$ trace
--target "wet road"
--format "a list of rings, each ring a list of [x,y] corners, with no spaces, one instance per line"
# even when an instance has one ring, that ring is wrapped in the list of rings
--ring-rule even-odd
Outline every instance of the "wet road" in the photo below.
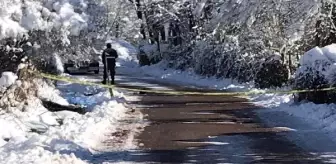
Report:
[[[254,111],[257,110],[267,110],[249,103],[247,99],[239,97],[225,96],[204,96],[200,95],[190,96],[175,96],[160,94],[152,94],[129,92],[130,99],[128,100],[128,104],[133,106],[139,110],[145,115],[145,119],[149,122],[149,126],[145,127],[144,131],[135,138],[140,149],[126,152],[114,152],[97,155],[95,163],[111,162],[115,162],[126,159],[130,162],[141,163],[204,163],[208,164],[215,163],[323,163],[320,157],[304,150],[299,147],[285,138],[283,134],[289,133],[288,129],[284,128],[270,127],[265,126]],[[176,90],[196,90],[198,89],[164,83],[148,78],[132,77],[120,75],[117,79],[117,83],[124,86],[133,85],[138,85],[143,87],[141,88]]]
[[[288,129],[272,127],[265,127],[255,114],[253,110],[259,108],[247,102],[247,99],[225,96],[158,96],[152,95],[148,96],[144,95],[141,100],[129,103],[147,105],[142,111],[151,123],[138,137],[140,145],[145,154],[136,157],[133,161],[144,162],[173,163],[269,163],[273,162],[280,163],[319,163],[320,161],[279,135],[277,133],[286,133]]]

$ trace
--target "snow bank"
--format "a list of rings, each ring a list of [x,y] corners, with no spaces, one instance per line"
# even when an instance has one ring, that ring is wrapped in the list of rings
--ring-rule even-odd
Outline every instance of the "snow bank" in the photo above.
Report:
[[[304,120],[304,122],[310,125],[314,125],[313,130],[321,131],[329,136],[332,141],[336,142],[335,136],[336,134],[336,128],[335,124],[336,116],[336,108],[335,104],[315,104],[310,102],[294,103],[293,96],[288,94],[269,94],[265,95],[261,95],[255,96],[251,99],[257,104],[263,106],[274,109],[270,112],[285,112],[290,116],[297,119]],[[336,44],[332,44],[322,48],[320,47],[316,47],[310,50],[303,55],[300,60],[300,66],[297,70],[295,74],[295,78],[303,77],[307,74],[311,73],[318,73],[322,76],[329,81],[329,85],[335,84],[336,80]],[[304,82],[306,82],[310,79],[305,79]],[[317,76],[317,74],[314,74],[310,76]]]
[[[289,104],[283,104],[279,106],[279,110],[284,111],[290,114],[291,115],[301,118],[312,124],[316,124],[319,128],[327,133],[331,136],[335,136],[336,134],[336,105],[334,104],[328,104],[330,105],[325,104],[321,104],[319,105],[311,103],[304,103],[296,106],[292,106]],[[336,142],[336,138],[332,137],[335,142]]]
[[[0,114],[0,163],[81,163],[85,163],[90,160],[92,154],[99,150],[101,152],[105,141],[115,137],[110,135],[124,126],[120,120],[141,119],[141,114],[129,116],[128,109],[123,105],[122,93],[115,92],[116,98],[111,99],[108,90],[100,90],[101,93],[90,96],[82,96],[82,102],[89,100],[98,100],[89,112],[84,115],[68,111],[54,112],[50,112],[42,106],[40,99],[47,99],[64,105],[69,104],[67,100],[62,97],[65,94],[51,86],[41,80],[35,81],[40,84],[38,90],[38,98],[32,97],[27,101],[27,105],[20,107],[13,107],[6,109],[8,113]],[[128,149],[135,148],[133,137],[141,125],[137,124],[130,124],[127,128],[132,132],[126,140],[127,142],[121,145],[109,145],[109,151],[123,150]],[[63,91],[71,91],[71,85],[64,85]]]
[[[17,129],[20,129],[20,125],[19,127],[16,123],[9,121],[13,118],[6,118],[0,119],[0,127],[1,131],[0,136],[0,146],[2,146],[6,144],[5,140],[12,138],[17,138],[21,136],[24,136],[24,132]],[[8,119],[10,120],[7,120]]]
[[[250,97],[250,100],[256,104],[257,105],[265,107],[270,108],[278,107],[283,104],[291,104],[293,101],[293,96],[290,94],[258,94],[260,95],[255,95]]]
[[[247,90],[251,88],[251,84],[239,84],[237,81],[229,79],[221,78],[209,77],[209,78],[198,75],[193,71],[192,70],[184,71],[176,70],[168,68],[167,67],[166,69],[167,65],[164,61],[160,63],[155,65],[139,67],[141,68],[137,71],[140,73],[146,75],[157,77],[157,79],[162,80],[166,82],[174,82],[181,83],[185,85],[194,85],[198,87],[206,87],[210,89],[218,89],[223,90],[227,89],[235,91],[240,91]]]
[[[34,81],[38,84],[40,84],[38,89],[37,90],[37,94],[38,98],[43,99],[49,101],[55,102],[62,105],[69,105],[69,104],[68,100],[67,100],[61,96],[61,92],[57,89],[52,86],[44,81],[40,79],[38,79]]]
[[[309,146],[316,145],[320,146],[324,148],[325,146],[318,144],[327,144],[322,138],[316,138],[315,134],[316,135],[322,135],[327,137],[328,142],[332,141],[336,143],[336,137],[335,139],[336,131],[336,104],[315,104],[310,102],[302,103],[294,103],[292,95],[278,94],[269,94],[265,95],[261,95],[253,97],[252,100],[255,104],[263,106],[270,109],[257,111],[262,117],[268,117],[264,119],[271,124],[278,124],[290,126],[299,128],[298,134],[295,135],[307,134],[311,135],[311,132],[314,133],[313,142],[317,143],[304,143]],[[284,121],[289,118],[293,121],[285,123]],[[269,115],[273,115],[278,118],[272,119]],[[310,132],[304,131],[308,129]],[[299,142],[307,142],[302,140]],[[285,117],[287,118],[280,118]]]
[[[3,72],[0,79],[0,87],[2,87],[6,88],[12,85],[17,79],[18,78],[17,75],[12,72]]]
[[[118,121],[127,115],[125,113],[127,110],[123,105],[118,102],[114,100],[114,101],[105,102],[102,104],[95,107],[93,111],[83,116],[82,115],[78,115],[75,117],[66,118],[63,123],[62,127],[52,128],[47,131],[46,135],[55,138],[68,140],[74,142],[80,146],[88,149],[92,152],[100,147],[97,146],[101,144],[106,138],[106,132],[112,132],[116,131],[117,125],[119,124]],[[64,148],[60,147],[57,151],[61,151],[68,148]],[[71,149],[67,151],[72,151]]]

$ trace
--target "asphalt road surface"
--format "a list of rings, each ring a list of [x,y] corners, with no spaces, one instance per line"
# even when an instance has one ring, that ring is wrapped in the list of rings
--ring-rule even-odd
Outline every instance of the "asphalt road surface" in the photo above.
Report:
[[[177,96],[159,94],[135,92],[128,92],[130,97],[137,97],[130,100],[128,104],[134,106],[144,114],[149,126],[145,127],[144,131],[136,137],[139,146],[139,150],[123,152],[109,152],[97,155],[94,158],[93,163],[114,162],[125,160],[129,162],[142,163],[202,163],[206,164],[217,163],[323,163],[322,159],[314,154],[303,149],[287,139],[284,134],[289,133],[289,130],[285,128],[269,127],[264,124],[255,112],[255,110],[268,110],[253,104],[243,97],[223,96],[204,96],[200,95],[188,96],[181,95]],[[184,86],[167,83],[148,77],[141,77],[125,75],[120,75],[116,78],[118,85],[133,87],[138,86],[149,89],[186,90],[200,90],[196,87]],[[205,89],[204,92],[209,91]]]

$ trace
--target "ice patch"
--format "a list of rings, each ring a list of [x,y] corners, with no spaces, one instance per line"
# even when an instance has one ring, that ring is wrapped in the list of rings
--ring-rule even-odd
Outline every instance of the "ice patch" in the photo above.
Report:
[[[201,142],[203,143],[213,145],[227,145],[230,143],[222,142]]]
[[[297,130],[287,127],[275,127],[272,129],[283,131],[297,131]]]

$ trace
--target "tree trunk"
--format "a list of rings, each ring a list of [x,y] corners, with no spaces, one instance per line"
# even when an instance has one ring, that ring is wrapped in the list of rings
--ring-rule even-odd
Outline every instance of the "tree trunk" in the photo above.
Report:
[[[160,32],[161,40],[166,41],[166,38],[165,27],[163,26],[160,27]]]
[[[323,21],[319,20],[316,22],[316,24],[315,29],[316,27],[315,42],[315,46],[321,46],[321,40],[320,36],[322,33],[321,26],[321,22]]]
[[[120,31],[119,20],[116,22],[116,32],[115,37],[118,38],[119,38]]]
[[[172,30],[173,43],[175,46],[180,45],[182,44],[181,33],[180,34],[180,29],[177,23],[175,23],[172,27],[171,31]]]
[[[147,39],[145,29],[145,25],[142,23],[141,22],[140,32],[143,37],[143,39]]]
[[[140,32],[144,40],[145,39],[147,38],[146,35],[144,22],[143,17],[144,19],[143,14],[144,16],[143,12],[143,8],[142,8],[140,0],[134,0],[136,1],[131,0],[132,3],[135,3],[138,20],[139,18],[142,22],[140,28]]]
[[[288,55],[288,67],[289,67],[288,71],[289,77],[291,75],[292,71],[292,56],[290,52]]]
[[[335,11],[336,6],[335,4],[327,3],[329,2],[324,2],[322,5],[322,11],[323,13],[328,15],[331,14],[330,18],[328,18],[325,20],[318,20],[316,23],[315,28],[316,28],[315,41],[316,46],[324,47],[333,43],[336,43],[336,30],[334,25],[336,24],[336,9]],[[331,22],[321,23],[324,22],[327,20]]]
[[[157,34],[156,34],[156,38],[155,39],[157,43],[157,47],[159,54],[161,60],[162,58],[160,45],[159,35]]]

